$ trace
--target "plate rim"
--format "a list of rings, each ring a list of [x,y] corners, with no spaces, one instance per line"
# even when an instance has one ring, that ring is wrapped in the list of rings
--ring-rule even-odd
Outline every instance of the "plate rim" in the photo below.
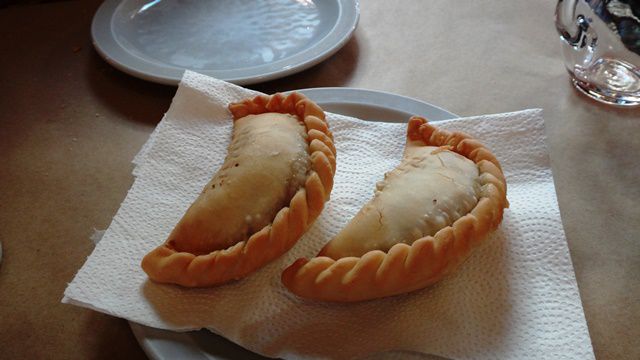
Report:
[[[438,121],[461,117],[443,108],[415,98],[385,91],[362,88],[348,87],[315,87],[313,88],[305,88],[291,91],[301,92],[306,95],[316,102],[321,103],[334,103],[358,105],[376,107],[381,107],[398,111],[426,117],[431,121]]]
[[[255,84],[291,75],[309,68],[327,59],[343,47],[353,36],[359,22],[360,14],[360,0],[335,0],[338,7],[338,16],[335,23],[326,35],[317,41],[310,47],[279,61],[288,63],[278,69],[272,70],[259,70],[274,64],[269,63],[248,68],[243,68],[228,70],[192,69],[183,68],[165,63],[154,63],[129,53],[115,38],[112,29],[111,23],[116,10],[126,0],[105,0],[96,11],[91,22],[91,36],[93,46],[101,57],[112,66],[121,71],[135,77],[160,84],[177,86],[180,81],[185,70],[191,70],[239,85]],[[244,73],[244,75],[232,75],[236,73]],[[224,75],[230,72],[231,76]],[[145,70],[144,66],[151,69]],[[288,62],[293,60],[292,65]],[[252,69],[250,73],[247,69]]]
[[[411,113],[421,106],[423,110],[415,113],[437,121],[459,118],[459,116],[445,109],[418,99],[389,92],[360,88],[338,87],[317,87],[293,90],[304,94],[322,106],[322,103],[339,103],[355,105],[384,107],[395,111]],[[178,332],[152,328],[128,320],[130,327],[138,343],[149,358],[156,360],[166,360],[174,358],[175,354],[164,356],[159,347],[167,345],[167,338],[163,338],[158,344],[154,344],[152,339],[145,337],[145,331],[154,331],[169,335],[174,341],[176,347],[180,347],[190,351],[190,360],[201,359],[212,359],[204,353],[196,351],[201,349],[195,341],[189,336],[189,332]],[[330,102],[329,99],[336,99]]]

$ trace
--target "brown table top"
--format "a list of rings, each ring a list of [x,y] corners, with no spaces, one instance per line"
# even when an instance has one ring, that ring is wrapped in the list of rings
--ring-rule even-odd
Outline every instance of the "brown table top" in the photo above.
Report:
[[[308,71],[252,87],[265,92],[324,86],[359,87],[386,91],[421,99],[461,115],[505,112],[535,107],[543,108],[559,204],[595,354],[602,359],[640,359],[640,165],[640,111],[612,109],[586,99],[571,88],[563,64],[553,22],[554,0],[509,2],[501,1],[368,1],[361,3],[361,21],[353,39],[337,54]],[[91,233],[107,227],[133,181],[131,161],[168,107],[176,88],[145,82],[121,73],[104,62],[91,47],[90,22],[100,0],[47,2],[0,8],[0,239],[5,253],[0,269],[0,358],[145,358],[125,320],[60,303],[65,288],[92,250]]]

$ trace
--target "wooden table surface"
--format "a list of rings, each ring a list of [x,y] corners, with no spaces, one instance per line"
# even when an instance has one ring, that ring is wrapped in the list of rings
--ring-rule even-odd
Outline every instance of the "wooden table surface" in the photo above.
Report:
[[[600,359],[640,359],[640,351],[640,129],[640,110],[613,109],[590,101],[572,89],[562,63],[558,39],[553,24],[554,0],[526,1],[395,1],[369,0],[361,3],[361,20],[354,37],[335,56],[305,72],[251,87],[266,92],[325,86],[357,87],[388,91],[430,102],[463,116],[511,111],[536,107],[544,108],[549,148],[561,212],[595,354]],[[0,239],[5,253],[0,268],[0,358],[32,359],[41,358],[79,359],[144,358],[144,354],[132,334],[126,321],[60,302],[64,290],[93,248],[90,238],[95,229],[106,229],[133,181],[131,161],[170,104],[175,88],[142,81],[121,73],[104,62],[93,49],[90,37],[90,21],[100,1],[46,1],[0,7]]]

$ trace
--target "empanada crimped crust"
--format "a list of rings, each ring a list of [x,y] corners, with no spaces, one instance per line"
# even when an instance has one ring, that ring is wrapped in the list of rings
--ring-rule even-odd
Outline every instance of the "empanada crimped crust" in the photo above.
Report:
[[[303,184],[291,198],[287,206],[281,208],[269,224],[249,236],[246,240],[238,242],[223,249],[217,249],[204,253],[200,250],[196,253],[178,250],[181,246],[171,239],[175,238],[173,232],[167,241],[149,253],[143,258],[141,266],[151,279],[157,282],[178,284],[187,287],[203,287],[216,285],[244,277],[281,255],[291,248],[311,225],[320,213],[331,192],[336,168],[336,149],[323,111],[319,106],[301,94],[294,92],[288,95],[278,94],[270,96],[262,95],[236,103],[232,103],[228,107],[233,116],[234,122],[247,116],[269,113],[292,114],[304,125],[309,159],[309,169]],[[211,221],[217,221],[216,214],[211,214]]]
[[[360,256],[351,256],[336,258],[325,256],[328,246],[323,249],[318,256],[311,259],[298,259],[281,274],[282,283],[294,294],[305,298],[328,301],[349,302],[373,299],[410,292],[434,283],[453,270],[467,258],[474,247],[483,241],[489,233],[497,228],[503,218],[503,211],[508,205],[506,194],[507,187],[505,178],[498,161],[494,155],[478,141],[466,134],[441,130],[428,123],[424,118],[412,117],[408,123],[407,146],[436,146],[440,149],[452,151],[472,161],[478,166],[479,198],[472,210],[432,235],[422,237],[410,243],[397,243],[387,251],[375,250],[369,251]]]

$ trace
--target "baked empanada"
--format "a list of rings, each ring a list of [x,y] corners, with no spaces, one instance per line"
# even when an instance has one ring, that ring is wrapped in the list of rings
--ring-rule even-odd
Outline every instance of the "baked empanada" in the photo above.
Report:
[[[349,302],[372,299],[404,293],[425,287],[439,280],[467,258],[471,249],[500,224],[504,208],[508,205],[506,197],[506,182],[500,166],[494,155],[477,141],[462,133],[452,133],[437,129],[422,118],[414,117],[409,120],[405,152],[401,164],[385,175],[384,180],[377,184],[374,197],[362,208],[340,233],[327,244],[315,258],[298,260],[283,272],[282,281],[289,290],[302,297],[320,300]]]
[[[152,280],[190,287],[212,286],[243,277],[284,253],[295,243],[319,215],[332,189],[336,165],[335,160],[336,152],[324,113],[320,107],[299,93],[287,95],[260,96],[228,105],[234,119],[233,136],[224,163],[181,219],[163,244],[146,255],[142,261],[142,267]]]

